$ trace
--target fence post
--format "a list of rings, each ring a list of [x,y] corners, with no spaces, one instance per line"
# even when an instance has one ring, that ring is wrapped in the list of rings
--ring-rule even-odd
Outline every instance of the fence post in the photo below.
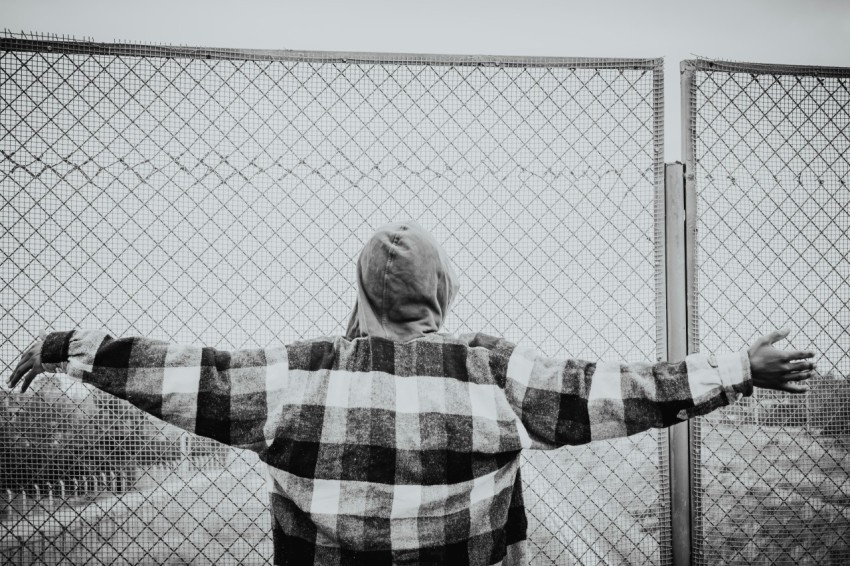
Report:
[[[687,354],[688,330],[687,289],[687,225],[684,178],[684,167],[682,163],[665,164],[665,235],[667,355],[668,360],[674,362],[683,360]],[[668,469],[671,501],[671,536],[673,566],[691,566],[692,545],[690,443],[690,420],[673,426],[668,429],[669,465]]]

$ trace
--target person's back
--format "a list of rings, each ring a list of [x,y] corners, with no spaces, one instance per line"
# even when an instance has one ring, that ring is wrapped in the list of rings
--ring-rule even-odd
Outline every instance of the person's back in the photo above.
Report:
[[[268,464],[272,482],[271,502],[276,525],[274,534],[277,562],[296,564],[400,563],[467,564],[520,564],[526,528],[519,475],[519,452],[532,444],[504,391],[509,351],[503,341],[475,336],[470,343],[446,335],[431,334],[404,343],[375,337],[325,339],[288,345],[288,399],[274,410],[274,440],[261,458]]]
[[[103,331],[52,332],[29,348],[9,380],[12,387],[22,380],[23,391],[39,372],[60,370],[130,402],[145,411],[189,431],[258,453],[269,469],[276,564],[525,564],[526,524],[518,457],[522,449],[544,449],[629,435],[671,425],[711,411],[752,393],[753,384],[801,394],[813,367],[809,362],[790,362],[814,355],[806,352],[780,352],[769,345],[787,334],[774,333],[746,351],[716,357],[693,353],[680,363],[593,363],[576,359],[551,359],[498,338],[478,334],[454,337],[439,333],[458,287],[446,254],[431,237],[414,223],[399,223],[377,231],[358,258],[358,298],[344,337],[321,338],[278,347],[227,352],[213,348],[173,344],[140,337],[114,339]]]

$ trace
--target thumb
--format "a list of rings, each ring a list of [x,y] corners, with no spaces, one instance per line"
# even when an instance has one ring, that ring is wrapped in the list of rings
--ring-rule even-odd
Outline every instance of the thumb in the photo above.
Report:
[[[790,330],[787,326],[783,328],[773,332],[768,335],[768,343],[773,344],[780,340],[785,338],[790,334]]]

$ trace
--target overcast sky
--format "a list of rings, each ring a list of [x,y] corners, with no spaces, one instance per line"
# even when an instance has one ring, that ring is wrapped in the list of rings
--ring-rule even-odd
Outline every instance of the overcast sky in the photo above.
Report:
[[[850,0],[717,0],[702,2],[663,0],[638,1],[620,0],[486,0],[435,0],[416,2],[377,0],[352,1],[306,0],[295,2],[263,0],[148,0],[144,2],[108,0],[0,0],[0,22],[12,31],[34,31],[70,35],[108,42],[115,40],[214,47],[310,50],[597,57],[665,57],[666,161],[680,160],[678,61],[696,56],[738,61],[833,66],[850,66]]]

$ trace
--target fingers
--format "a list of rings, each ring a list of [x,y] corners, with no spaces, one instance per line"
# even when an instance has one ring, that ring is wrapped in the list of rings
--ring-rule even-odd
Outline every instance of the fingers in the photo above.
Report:
[[[19,361],[19,364],[28,360],[34,355],[34,350],[31,345],[30,347],[23,352]]]
[[[28,388],[31,383],[35,378],[35,377],[41,373],[37,368],[32,368],[25,376],[22,383],[21,393],[25,392]]]
[[[815,372],[812,370],[807,370],[805,371],[793,372],[786,374],[785,379],[789,381],[800,381],[808,379],[814,376]]]
[[[32,359],[36,354],[40,353],[41,344],[37,340],[27,348],[21,355],[19,362],[19,364],[23,363]]]
[[[33,360],[29,359],[31,360],[26,360],[20,363],[13,372],[7,382],[10,387],[14,388],[25,372],[32,368],[34,364]]]
[[[22,354],[21,355],[21,359],[18,360],[18,367],[20,367],[24,364],[28,363],[32,363],[34,361],[33,359],[32,352],[28,350]]]
[[[786,327],[772,332],[766,336],[768,344],[773,344],[777,342],[782,339],[786,338],[790,333],[790,328]]]
[[[797,362],[793,363],[789,363],[785,364],[786,371],[791,372],[799,372],[811,370],[814,370],[816,366],[813,362]]]
[[[787,361],[795,360],[799,360],[811,358],[815,356],[815,352],[811,351],[788,351],[783,353]]]
[[[792,381],[787,383],[782,386],[781,390],[794,394],[803,394],[809,391],[809,384],[804,381],[800,382]]]
[[[802,394],[808,392],[810,388],[809,383],[806,381],[815,375],[813,368],[808,370],[787,373],[785,377],[786,382],[780,386],[780,390],[795,394]]]
[[[28,370],[32,369],[40,353],[41,348],[44,341],[40,338],[31,343],[23,352],[16,368],[9,377],[6,382],[7,386],[14,388]]]

